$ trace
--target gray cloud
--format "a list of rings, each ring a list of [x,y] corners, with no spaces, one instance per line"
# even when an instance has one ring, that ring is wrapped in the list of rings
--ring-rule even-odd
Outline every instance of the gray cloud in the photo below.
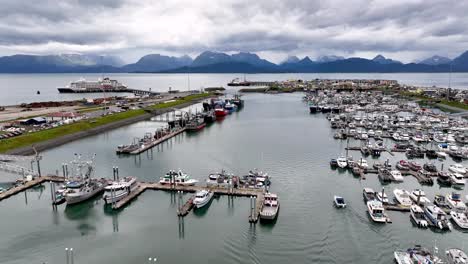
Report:
[[[0,55],[19,53],[51,53],[62,52],[111,53],[133,58],[152,51],[167,52],[175,54],[189,53],[195,54],[207,49],[227,52],[242,51],[258,52],[274,58],[288,54],[309,55],[313,57],[326,54],[357,56],[381,53],[404,61],[408,61],[435,54],[454,57],[468,48],[468,1],[413,0],[403,1],[376,0],[372,1],[362,0],[349,1],[339,0],[320,1],[298,0],[285,1],[279,0],[258,0],[254,2],[246,0],[195,1],[183,0],[67,0],[62,1],[46,0],[41,1],[3,0],[0,9]]]

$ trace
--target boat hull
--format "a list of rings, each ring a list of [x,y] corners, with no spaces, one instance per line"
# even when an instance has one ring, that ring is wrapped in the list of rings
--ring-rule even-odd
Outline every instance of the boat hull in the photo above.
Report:
[[[97,195],[103,191],[104,191],[104,186],[100,187],[102,188],[98,188],[90,192],[80,195],[66,195],[65,198],[67,205],[71,205],[80,203],[92,198]]]
[[[197,201],[199,200],[193,202],[196,209],[199,209],[205,206],[210,203],[214,195],[214,193],[212,192],[210,192],[207,197],[207,198],[201,201]]]

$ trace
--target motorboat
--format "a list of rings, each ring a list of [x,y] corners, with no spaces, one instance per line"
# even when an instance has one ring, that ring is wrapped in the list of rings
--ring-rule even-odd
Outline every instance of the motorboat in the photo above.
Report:
[[[346,206],[346,204],[344,198],[340,196],[335,195],[334,198],[334,203],[337,208],[345,208]]]
[[[397,162],[396,167],[398,170],[403,171],[407,171],[411,168],[409,168],[409,163],[405,160],[399,160],[401,161]]]
[[[465,185],[466,180],[465,182],[464,176],[458,173],[450,173],[449,176],[451,180],[453,185],[460,187],[466,186]]]
[[[395,198],[395,200],[400,204],[403,206],[407,206],[408,207],[412,205],[413,204],[410,197],[410,193],[408,191],[401,189],[396,189],[393,191]]]
[[[387,221],[387,217],[385,214],[385,210],[381,202],[376,200],[372,200],[367,202],[368,213],[371,218],[374,222],[381,223],[386,223]]]
[[[366,169],[368,168],[368,164],[367,160],[366,160],[362,158],[360,158],[357,162],[356,164],[362,169]]]
[[[363,191],[363,195],[365,202],[371,201],[376,199],[375,191],[373,189],[369,188],[364,188]]]
[[[114,181],[109,185],[104,188],[104,193],[103,198],[106,204],[111,204],[117,202],[121,200],[127,196],[132,192],[138,188],[138,183],[136,179],[136,177],[131,177],[129,176],[117,181]]]
[[[428,227],[428,223],[426,219],[424,211],[420,206],[416,205],[412,205],[410,208],[410,218],[418,227],[422,228],[426,228]]]
[[[465,211],[467,208],[464,202],[462,201],[461,197],[462,196],[458,193],[453,192],[452,194],[447,194],[446,196],[446,200],[448,204],[451,209],[456,210]]]
[[[452,226],[448,219],[447,215],[442,209],[435,205],[427,205],[424,210],[426,217],[431,224],[437,228],[441,230],[451,230]]]
[[[343,156],[339,157],[336,161],[337,161],[337,166],[340,168],[346,168],[348,164],[347,163],[347,159]]]
[[[406,252],[402,251],[395,251],[394,254],[394,258],[396,263],[399,264],[413,264],[410,254]]]
[[[194,200],[193,198],[193,203],[195,207],[196,208],[200,208],[206,205],[210,202],[214,195],[215,194],[211,191],[205,190],[204,189],[197,192],[196,192]]]
[[[428,249],[424,248],[419,245],[416,245],[412,248],[410,248],[405,251],[395,251],[394,254],[395,261],[399,264],[412,264],[416,263],[427,264],[441,264],[443,263],[441,259],[433,254]]]
[[[278,215],[280,205],[278,200],[278,196],[275,194],[271,193],[267,193],[264,195],[264,199],[263,206],[260,212],[260,219],[265,220],[274,220]]]
[[[448,264],[464,264],[468,263],[468,257],[466,253],[460,249],[456,248],[446,249],[446,256]]]
[[[423,169],[429,172],[435,172],[433,173],[437,172],[437,167],[432,163],[426,163],[423,165]]]
[[[453,164],[451,165],[450,165],[448,170],[451,172],[455,173],[462,174],[462,175],[467,173],[466,168],[464,167],[460,164]]]
[[[468,229],[468,221],[467,214],[465,211],[461,210],[454,210],[450,211],[451,220],[460,228],[463,229]]]
[[[338,166],[337,159],[331,159],[330,162],[330,167],[332,168],[336,168]]]
[[[392,170],[391,169],[390,174],[392,177],[394,181],[399,182],[403,182],[404,180],[404,178],[399,170]]]
[[[447,201],[446,196],[440,194],[436,194],[434,198],[434,204],[438,206],[440,208],[446,212],[448,212],[452,209],[451,208]]]
[[[441,159],[446,159],[448,155],[447,153],[439,151],[440,152],[436,152],[437,157]]]
[[[440,172],[438,173],[437,182],[442,186],[450,186],[452,185],[452,181],[450,175],[445,172]]]
[[[384,190],[383,188],[381,192],[377,192],[375,193],[376,197],[377,201],[378,200],[384,204],[384,205],[389,203],[389,200],[387,195],[384,191]]]
[[[418,171],[422,169],[422,166],[418,163],[414,161],[410,161],[409,163],[408,161],[409,168],[414,171]]]
[[[181,170],[177,171],[173,170],[171,170],[167,173],[166,173],[164,177],[161,177],[159,183],[162,184],[172,184],[186,186],[192,186],[194,185],[199,181],[194,179],[190,179],[190,176],[182,171]]]
[[[415,189],[410,193],[410,197],[413,201],[415,203],[419,205],[423,205],[431,203],[430,202],[430,201],[426,196],[424,191],[420,189]]]

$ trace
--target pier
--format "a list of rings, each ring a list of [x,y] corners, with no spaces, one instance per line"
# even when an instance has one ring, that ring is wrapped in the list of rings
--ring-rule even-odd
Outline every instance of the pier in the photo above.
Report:
[[[128,153],[128,154],[137,155],[143,152],[156,146],[183,132],[186,130],[186,126],[182,128],[178,129],[158,139],[152,141],[146,144],[143,144],[142,146],[135,150]]]
[[[64,177],[54,176],[44,176],[40,177],[37,177],[30,181],[27,181],[23,184],[9,189],[1,193],[0,194],[0,201],[8,198],[19,193],[35,186],[49,181],[52,182],[62,182],[64,181]]]

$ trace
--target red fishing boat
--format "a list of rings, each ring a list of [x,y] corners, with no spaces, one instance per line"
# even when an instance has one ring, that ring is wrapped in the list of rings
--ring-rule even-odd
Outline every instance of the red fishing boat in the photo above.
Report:
[[[215,109],[215,115],[218,117],[223,117],[227,115],[228,111],[221,107],[218,107],[218,105]]]

